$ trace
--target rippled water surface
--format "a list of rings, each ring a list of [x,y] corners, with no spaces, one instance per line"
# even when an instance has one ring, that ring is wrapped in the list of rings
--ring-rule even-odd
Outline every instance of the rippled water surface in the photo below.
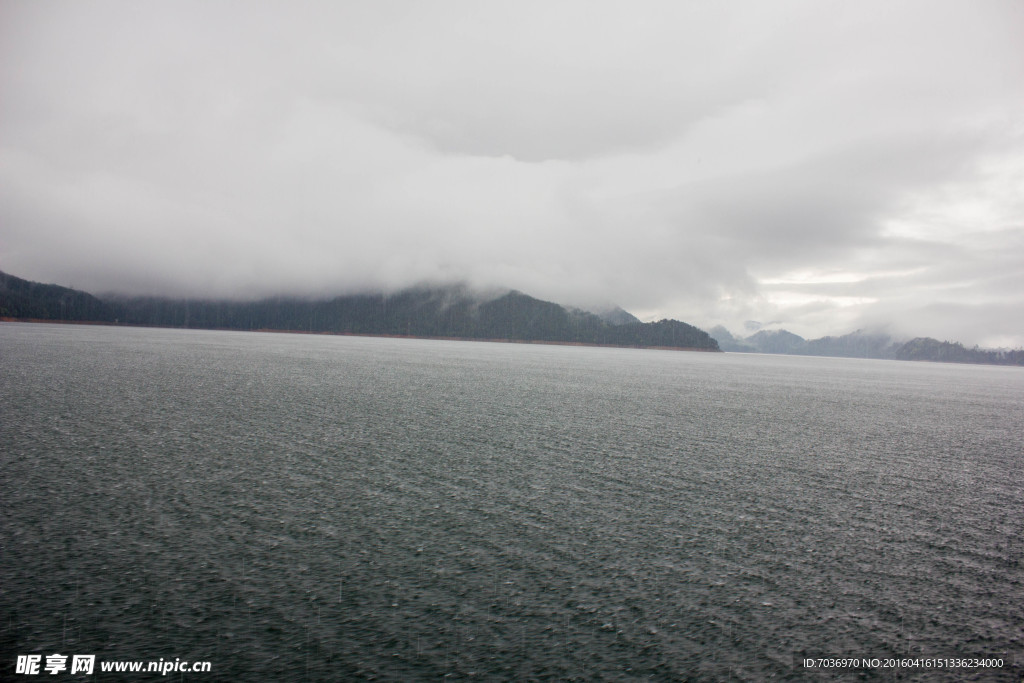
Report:
[[[832,675],[799,668],[802,656],[886,657],[895,656],[1001,657],[1001,671],[859,671],[847,677],[875,680],[1020,680],[1024,667],[1024,378],[1022,369],[835,359],[482,343],[0,323],[0,592],[3,678],[12,676],[15,654],[94,653],[100,659],[209,659],[214,672],[183,680],[485,679],[822,680]]]

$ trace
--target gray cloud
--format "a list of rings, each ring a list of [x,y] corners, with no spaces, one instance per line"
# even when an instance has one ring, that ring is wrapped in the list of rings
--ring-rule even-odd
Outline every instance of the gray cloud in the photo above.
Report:
[[[3,3],[0,14],[0,268],[20,276],[100,291],[245,298],[281,293],[321,295],[434,280],[509,286],[543,297],[580,304],[615,302],[645,317],[671,316],[708,326],[722,322],[738,333],[744,320],[772,321],[809,337],[886,324],[965,342],[1024,344],[1023,284],[1024,54],[1018,37],[1024,10],[1018,2],[982,3],[752,3],[720,6],[682,3],[300,3],[296,4],[205,2]]]

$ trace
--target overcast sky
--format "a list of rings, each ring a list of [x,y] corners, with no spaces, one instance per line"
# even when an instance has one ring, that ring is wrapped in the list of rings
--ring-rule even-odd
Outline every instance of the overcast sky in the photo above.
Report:
[[[514,288],[541,298],[585,306],[615,302],[644,319],[674,317],[707,328],[720,323],[739,334],[750,319],[810,337],[889,325],[891,331],[996,346],[1024,344],[1024,1],[810,2],[523,2],[40,2],[0,0],[0,270],[22,277],[102,292],[248,298],[277,294],[335,294],[353,290],[452,280]]]

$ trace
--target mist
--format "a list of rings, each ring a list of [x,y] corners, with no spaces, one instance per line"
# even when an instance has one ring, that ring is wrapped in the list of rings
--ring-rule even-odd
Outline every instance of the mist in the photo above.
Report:
[[[741,3],[724,6],[672,3],[293,3],[161,2],[1,3],[0,14],[0,271],[98,293],[252,299],[273,295],[324,296],[429,283],[465,282],[477,288],[514,288],[537,297],[579,306],[617,304],[645,320],[668,317],[742,333],[747,320],[813,337],[870,328],[989,346],[1024,346],[1024,46],[1024,5],[1015,2]]]

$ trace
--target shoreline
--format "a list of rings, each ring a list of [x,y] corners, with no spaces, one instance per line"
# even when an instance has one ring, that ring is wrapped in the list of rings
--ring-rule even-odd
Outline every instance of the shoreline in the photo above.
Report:
[[[0,316],[0,322],[85,325],[150,329],[217,331],[315,335],[380,338],[483,342],[591,347],[598,348],[649,349],[658,350],[717,353],[726,353],[720,349],[694,347],[650,346],[550,340],[437,336],[428,336],[401,334],[336,332],[328,331],[290,330],[264,328],[250,329],[201,327],[177,327],[94,321],[19,318]]]

